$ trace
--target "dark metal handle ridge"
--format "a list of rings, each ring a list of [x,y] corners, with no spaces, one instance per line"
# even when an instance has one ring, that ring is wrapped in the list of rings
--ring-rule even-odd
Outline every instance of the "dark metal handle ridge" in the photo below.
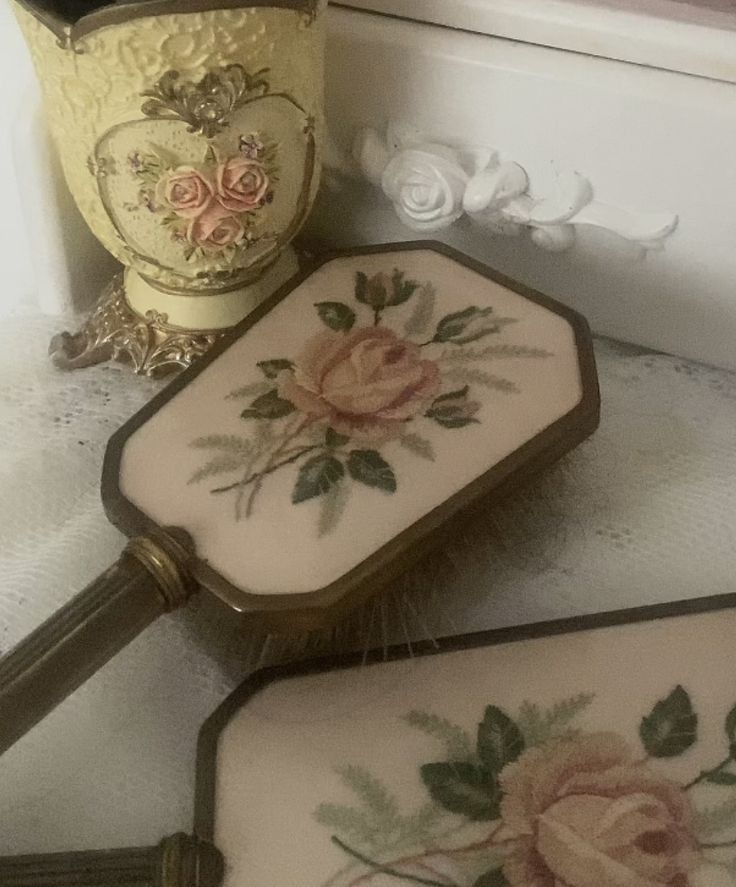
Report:
[[[187,568],[194,554],[191,540],[182,530],[155,531],[131,541],[119,561],[0,660],[0,755],[162,614],[185,604],[197,588]]]
[[[178,834],[164,840],[156,847],[19,856],[0,858],[0,886],[5,887],[219,887],[223,879],[224,866],[221,854],[214,846],[184,834]]]

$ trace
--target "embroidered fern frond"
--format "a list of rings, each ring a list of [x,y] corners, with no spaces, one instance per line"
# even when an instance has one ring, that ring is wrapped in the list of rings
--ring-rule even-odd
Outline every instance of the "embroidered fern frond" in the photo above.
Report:
[[[448,760],[461,761],[474,759],[475,754],[471,737],[464,729],[448,720],[428,712],[414,710],[405,716],[404,720],[411,726],[438,740],[444,744]]]
[[[487,388],[505,393],[518,393],[519,389],[513,381],[506,379],[476,368],[468,367],[457,367],[450,370],[444,374],[444,378],[460,384],[474,384],[481,385]]]
[[[375,835],[375,825],[364,812],[348,806],[328,803],[322,803],[314,813],[315,820],[320,824],[348,840],[354,841],[363,845],[373,845]]]
[[[435,311],[436,299],[436,292],[434,288],[431,284],[425,284],[420,290],[414,300],[414,310],[405,325],[404,329],[407,336],[416,336],[421,335],[427,332],[431,326]]]
[[[199,449],[212,449],[245,455],[249,455],[252,452],[253,444],[251,440],[235,435],[209,435],[193,440],[190,444],[191,447]]]
[[[480,348],[465,348],[454,350],[447,349],[440,355],[439,360],[456,363],[461,363],[493,359],[527,358],[540,359],[552,357],[552,353],[544,349],[520,345],[502,344],[495,344]]]
[[[579,714],[592,703],[596,695],[587,693],[581,694],[559,701],[547,710],[542,710],[535,704],[528,702],[522,703],[517,720],[517,724],[522,732],[527,746],[539,745],[570,732],[570,723]]]
[[[349,765],[338,769],[338,773],[347,787],[351,789],[378,821],[386,824],[395,822],[399,815],[398,802],[385,785],[366,768],[355,765]]]
[[[189,484],[194,484],[210,477],[242,469],[249,455],[247,452],[234,452],[232,453],[226,453],[213,459],[196,471],[188,481]]]

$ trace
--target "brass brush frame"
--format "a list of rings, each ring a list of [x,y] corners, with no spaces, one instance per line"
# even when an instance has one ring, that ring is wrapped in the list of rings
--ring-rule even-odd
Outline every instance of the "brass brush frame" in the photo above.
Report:
[[[118,562],[0,660],[0,754],[162,614],[183,606],[198,589],[203,589],[214,604],[238,620],[253,622],[274,633],[308,632],[332,627],[343,615],[389,585],[462,524],[479,505],[498,500],[514,492],[593,433],[600,421],[600,396],[589,325],[578,313],[477,263],[445,245],[429,241],[372,246],[323,255],[272,296],[214,346],[212,350],[161,392],[110,439],[103,469],[102,496],[109,520],[132,539]],[[581,379],[582,395],[579,404],[414,523],[330,585],[306,594],[259,595],[241,590],[224,579],[207,562],[197,557],[193,541],[184,530],[160,528],[125,497],[119,485],[122,453],[128,439],[186,386],[322,265],[336,258],[418,250],[434,251],[564,318],[573,329]]]

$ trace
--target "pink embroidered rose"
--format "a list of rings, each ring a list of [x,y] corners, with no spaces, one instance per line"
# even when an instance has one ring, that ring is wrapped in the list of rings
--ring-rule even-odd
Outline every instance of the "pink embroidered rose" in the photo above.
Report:
[[[369,327],[345,333],[326,331],[316,336],[307,346],[294,372],[283,373],[280,382],[281,394],[307,415],[326,420],[336,431],[358,438],[373,440],[385,439],[399,432],[405,422],[425,410],[440,390],[440,372],[435,362],[424,359],[420,348],[416,344],[400,338],[391,330],[381,327]]]
[[[159,182],[156,191],[157,202],[163,207],[173,210],[177,215],[186,218],[196,218],[206,211],[213,201],[214,197],[214,186],[209,180],[204,173],[190,166],[181,166],[163,177]]]
[[[243,213],[258,207],[266,197],[269,186],[269,178],[263,165],[257,161],[244,156],[238,156],[231,159],[219,166],[216,174],[217,188],[217,198],[224,208],[236,213]]]
[[[187,239],[193,245],[198,246],[209,252],[219,252],[232,245],[236,245],[242,241],[245,235],[245,229],[240,219],[233,215],[218,204],[214,204],[197,218],[192,219],[187,230]]]
[[[681,788],[651,772],[646,766],[632,762],[626,743],[614,734],[587,734],[528,751],[502,772],[500,779],[504,795],[500,810],[505,828],[517,839],[503,870],[512,887],[653,887],[690,887],[689,874],[700,861],[692,825],[692,809]]]

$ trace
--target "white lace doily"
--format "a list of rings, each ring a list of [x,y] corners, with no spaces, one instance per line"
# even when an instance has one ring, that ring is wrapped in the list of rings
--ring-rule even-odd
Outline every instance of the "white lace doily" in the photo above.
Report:
[[[604,402],[600,432],[519,496],[476,519],[464,534],[354,620],[362,645],[490,627],[736,590],[736,376],[679,360],[599,341],[597,349]],[[212,624],[195,611],[159,621],[0,760],[0,854],[152,844],[165,834],[191,827],[195,746],[198,727],[248,669],[279,652],[258,638],[241,645],[228,627]],[[3,377],[0,393],[0,484],[4,506],[0,523],[0,645],[6,651],[120,555],[124,540],[105,520],[99,498],[100,464],[107,439],[158,387],[111,365],[62,375],[46,359],[47,342],[60,321],[34,317],[4,318],[0,331]]]

